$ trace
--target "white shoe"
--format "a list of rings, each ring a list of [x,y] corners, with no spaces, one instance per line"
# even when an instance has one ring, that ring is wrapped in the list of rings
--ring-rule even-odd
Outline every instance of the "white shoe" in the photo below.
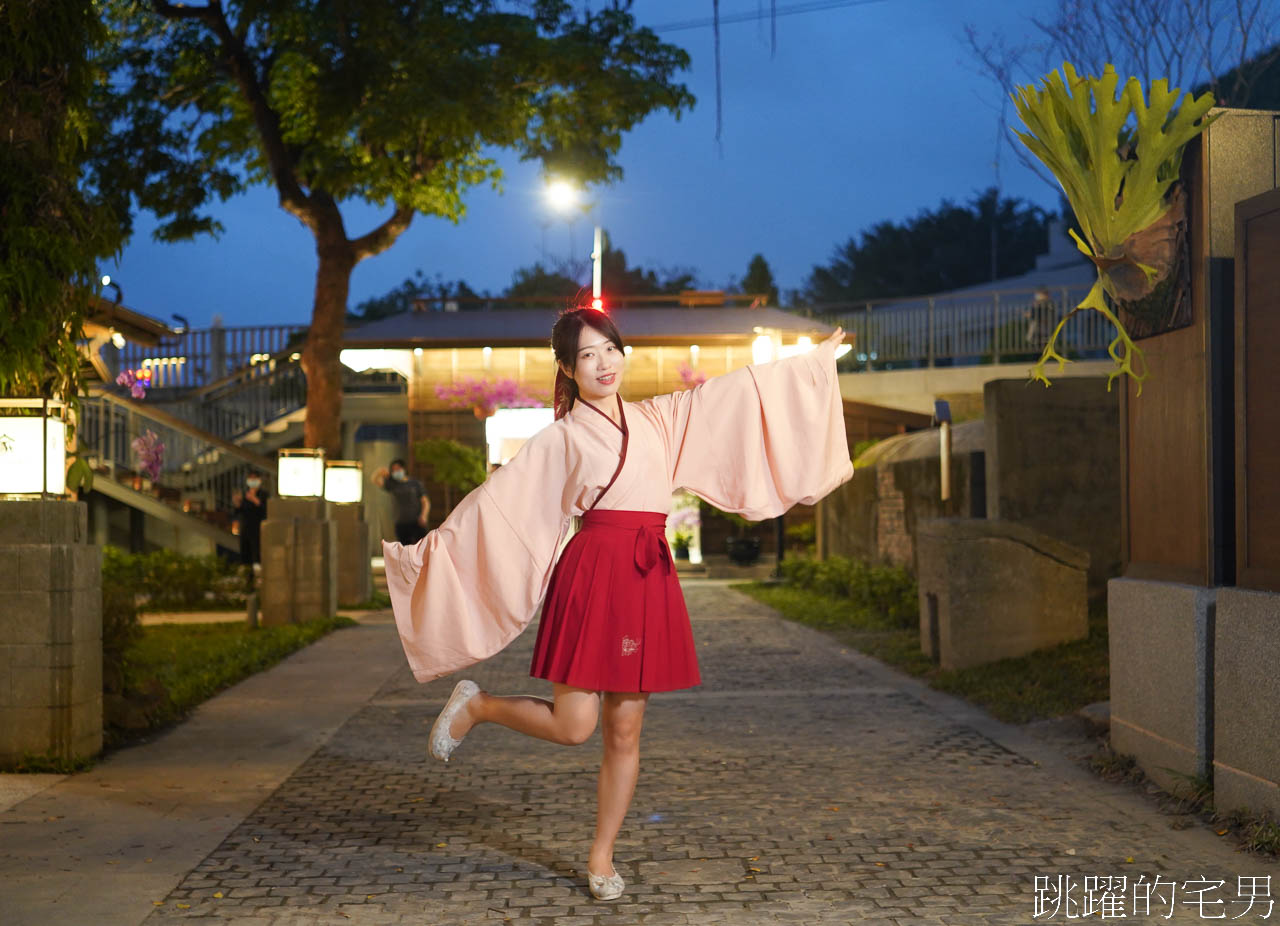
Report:
[[[472,697],[481,690],[474,681],[464,679],[458,682],[449,699],[432,726],[429,737],[429,752],[433,757],[448,762],[451,754],[461,741],[452,737],[449,732],[453,719]]]
[[[623,892],[625,885],[623,878],[616,871],[616,866],[613,874],[609,876],[595,875],[587,868],[587,877],[590,890],[595,898],[601,900],[610,900],[617,899]]]

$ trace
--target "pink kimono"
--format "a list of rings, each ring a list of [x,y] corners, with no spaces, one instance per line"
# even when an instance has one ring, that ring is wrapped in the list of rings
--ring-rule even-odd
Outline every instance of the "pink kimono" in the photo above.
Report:
[[[580,401],[565,415],[530,438],[512,459],[459,502],[442,524],[413,546],[383,541],[387,582],[398,630],[414,677],[424,683],[475,664],[500,651],[527,627],[541,604],[573,517],[589,510],[668,513],[674,490],[683,487],[720,509],[754,520],[776,517],[797,503],[812,504],[852,477],[833,347],[825,342],[807,353],[734,370],[689,389],[620,405],[628,427],[626,452],[619,466],[624,434],[606,415]]]

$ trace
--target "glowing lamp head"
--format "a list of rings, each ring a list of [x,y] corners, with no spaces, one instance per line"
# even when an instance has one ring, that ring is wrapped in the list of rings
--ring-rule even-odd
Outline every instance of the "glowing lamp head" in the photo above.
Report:
[[[592,299],[591,307],[597,310],[604,311],[604,303],[602,298],[597,297]]]
[[[556,212],[566,213],[578,205],[579,195],[578,190],[566,180],[553,180],[546,186],[546,197],[548,202]]]

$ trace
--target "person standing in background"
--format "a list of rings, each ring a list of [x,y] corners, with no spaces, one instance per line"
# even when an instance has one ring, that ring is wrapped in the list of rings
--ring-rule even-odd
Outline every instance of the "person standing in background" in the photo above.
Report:
[[[405,545],[414,544],[426,536],[430,501],[421,482],[408,477],[404,461],[396,458],[387,467],[379,468],[372,476],[372,481],[392,495],[394,508],[394,528],[397,541]]]
[[[241,563],[248,567],[247,584],[251,589],[253,585],[254,565],[261,561],[260,527],[266,515],[266,502],[270,492],[263,488],[260,474],[250,471],[245,480],[245,493],[237,492],[232,493],[232,505],[239,528]]]

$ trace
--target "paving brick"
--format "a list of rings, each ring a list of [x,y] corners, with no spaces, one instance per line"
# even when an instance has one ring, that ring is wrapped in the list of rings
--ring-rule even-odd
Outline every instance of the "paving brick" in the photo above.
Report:
[[[787,923],[875,926],[965,926],[1053,922],[1032,917],[1035,876],[1137,874],[1177,879],[1270,873],[1280,894],[1280,867],[1209,841],[1199,854],[1170,848],[1168,818],[1139,803],[1124,804],[1115,785],[1065,779],[864,669],[819,632],[783,621],[766,608],[721,585],[687,588],[704,684],[689,691],[654,694],[647,705],[636,793],[613,857],[628,886],[622,899],[603,904],[590,897],[584,874],[594,828],[600,733],[581,747],[562,747],[489,725],[470,735],[447,766],[424,760],[426,732],[457,678],[418,685],[405,668],[268,797],[148,916],[148,926],[176,920],[220,926],[525,924],[529,926],[629,926],[636,923],[753,926]],[[492,692],[550,694],[550,686],[526,676],[535,627],[501,653],[464,674]],[[1202,922],[1193,909],[1180,909],[1162,924]]]

